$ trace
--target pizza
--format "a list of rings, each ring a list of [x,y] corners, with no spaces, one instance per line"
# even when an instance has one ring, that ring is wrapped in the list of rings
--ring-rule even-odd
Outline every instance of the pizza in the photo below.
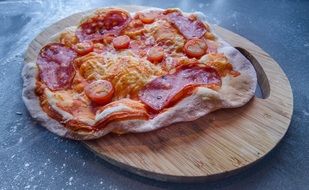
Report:
[[[120,134],[152,131],[176,122],[191,121],[222,108],[233,108],[243,106],[253,97],[257,82],[255,70],[249,61],[237,50],[225,42],[213,32],[200,13],[185,13],[178,9],[147,9],[137,12],[131,12],[118,8],[103,8],[91,12],[81,18],[79,24],[71,26],[49,38],[37,54],[36,62],[25,63],[22,74],[24,82],[23,91],[23,99],[31,115],[45,127],[58,135],[77,140],[83,140],[99,138],[111,132]]]

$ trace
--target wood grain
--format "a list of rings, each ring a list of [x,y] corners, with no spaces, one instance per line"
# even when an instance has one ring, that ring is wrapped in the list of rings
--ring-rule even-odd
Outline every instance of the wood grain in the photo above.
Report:
[[[240,47],[243,54],[249,58],[257,71],[259,84],[262,90],[264,99],[255,97],[246,105],[240,108],[219,110],[195,121],[175,124],[149,133],[118,135],[110,134],[98,140],[84,141],[85,145],[109,162],[137,174],[155,179],[182,182],[186,181],[215,179],[227,176],[248,167],[263,157],[275,147],[285,134],[289,126],[293,108],[293,100],[291,88],[288,80],[281,68],[266,52],[248,40],[219,26],[213,26],[214,31],[234,47]],[[84,13],[75,14],[63,19],[47,28],[35,38],[29,46],[25,56],[25,62],[35,61],[39,50],[48,38],[67,27],[77,24]],[[144,9],[146,7],[128,6],[123,8],[132,11]]]

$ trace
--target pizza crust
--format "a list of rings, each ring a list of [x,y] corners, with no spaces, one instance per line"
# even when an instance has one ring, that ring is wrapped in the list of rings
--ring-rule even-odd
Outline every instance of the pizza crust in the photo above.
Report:
[[[38,75],[38,68],[35,63],[31,62],[24,65],[22,72],[22,76],[24,81],[23,88],[22,97],[24,102],[32,117],[38,121],[41,125],[45,127],[52,132],[60,136],[61,136],[77,140],[93,139],[98,138],[110,132],[109,127],[105,128],[105,129],[95,133],[78,132],[78,133],[73,131],[66,128],[58,121],[51,118],[42,110],[38,96],[35,93],[36,83],[36,79]]]
[[[225,76],[227,77],[222,78],[222,85],[219,91],[215,91],[208,88],[198,87],[195,93],[190,96],[183,99],[174,106],[159,114],[155,118],[148,120],[137,120],[115,121],[108,124],[107,126],[100,130],[95,132],[87,132],[73,131],[66,128],[59,122],[51,118],[42,110],[38,96],[35,93],[35,85],[38,74],[38,68],[36,63],[32,62],[25,64],[22,72],[22,76],[24,81],[22,94],[24,102],[32,117],[39,121],[41,125],[57,135],[77,140],[83,140],[99,138],[111,132],[122,133],[132,132],[134,133],[147,132],[161,128],[177,122],[192,121],[197,119],[215,110],[223,108],[233,108],[242,106],[248,102],[254,95],[257,83],[257,79],[255,71],[250,62],[237,50],[219,38],[218,39],[220,45],[218,51],[219,53],[223,53],[228,58],[234,69],[241,73],[241,75],[237,77]],[[60,32],[51,37],[48,42],[55,42],[59,38]],[[64,30],[74,31],[77,26],[72,26]],[[200,13],[196,14],[202,19],[204,18]]]

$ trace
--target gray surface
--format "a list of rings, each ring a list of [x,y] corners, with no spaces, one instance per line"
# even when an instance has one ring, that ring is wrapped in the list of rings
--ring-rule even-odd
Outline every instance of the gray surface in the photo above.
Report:
[[[309,1],[278,1],[256,2],[219,0],[206,2],[173,1],[152,1],[148,4],[143,1],[124,1],[116,3],[102,0],[85,2],[69,1],[60,1],[20,0],[18,1],[0,1],[0,114],[1,118],[0,123],[0,189],[7,189],[133,189],[159,189],[163,188],[192,189],[242,189],[309,189],[309,146],[308,137],[309,111],[308,107],[309,101]],[[21,99],[22,80],[20,74],[23,63],[23,53],[30,42],[43,28],[60,19],[73,13],[92,8],[111,5],[109,2],[116,4],[138,4],[161,7],[179,7],[187,11],[201,11],[207,14],[210,22],[218,24],[235,32],[249,39],[261,47],[277,60],[287,75],[291,83],[294,95],[294,113],[291,125],[286,136],[276,149],[263,160],[254,167],[240,174],[227,179],[209,183],[175,184],[154,181],[125,172],[101,160],[79,143],[57,137],[41,127],[31,119]]]

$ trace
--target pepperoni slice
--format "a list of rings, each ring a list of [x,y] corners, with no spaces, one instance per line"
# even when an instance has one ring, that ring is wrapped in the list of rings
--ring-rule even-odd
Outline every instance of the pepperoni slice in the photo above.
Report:
[[[179,12],[173,12],[167,15],[167,20],[176,27],[183,36],[187,39],[199,38],[203,36],[207,31],[206,27],[204,25],[201,21],[196,18],[192,18],[190,19],[184,16]]]
[[[130,14],[122,10],[114,9],[108,10],[110,11],[97,12],[95,16],[88,19],[82,23],[81,22],[80,26],[76,32],[76,34],[78,37],[80,41],[85,41],[89,40],[94,41],[98,41],[103,39],[105,35],[112,34],[118,35],[129,23],[131,20]]]
[[[208,67],[202,67],[195,66],[183,68],[173,74],[169,74],[155,79],[146,85],[139,93],[139,99],[153,110],[158,111],[162,110],[162,109],[172,105],[189,94],[193,91],[195,87],[203,85],[209,87],[209,88],[221,86],[221,79],[219,75],[215,69]]]
[[[62,90],[70,87],[74,76],[75,72],[72,62],[77,55],[71,48],[65,47],[65,45],[58,43],[51,43],[42,48],[38,56],[37,62],[40,72],[40,77],[42,81],[46,84],[49,89],[54,90]]]

